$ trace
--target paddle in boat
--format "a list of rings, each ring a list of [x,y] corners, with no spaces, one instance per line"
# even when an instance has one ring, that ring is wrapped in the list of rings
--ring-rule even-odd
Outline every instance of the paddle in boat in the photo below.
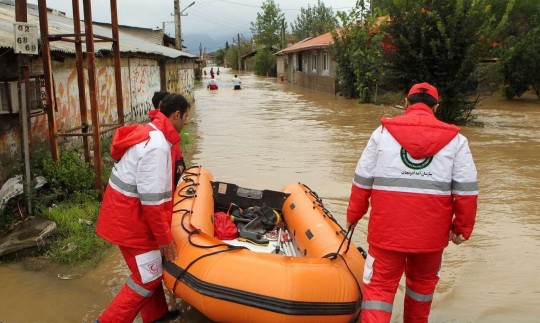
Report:
[[[222,322],[350,322],[358,319],[362,297],[363,250],[355,247],[351,240],[353,230],[345,231],[325,207],[317,194],[301,183],[290,184],[281,191],[246,189],[231,183],[215,181],[211,173],[199,165],[185,171],[174,195],[174,210],[171,228],[179,256],[174,262],[164,261],[164,282],[169,290],[212,320]],[[215,237],[215,215],[219,212],[225,212],[237,225],[240,237],[232,240],[223,240]],[[268,218],[246,216],[255,209],[261,214],[269,209],[274,229],[268,232]],[[277,232],[277,240],[270,234]]]

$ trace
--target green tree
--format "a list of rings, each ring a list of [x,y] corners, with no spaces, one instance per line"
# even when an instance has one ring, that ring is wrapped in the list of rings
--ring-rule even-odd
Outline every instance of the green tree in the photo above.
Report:
[[[500,22],[498,26],[494,31],[493,40],[499,43],[504,43],[507,39],[517,37],[523,36],[534,27],[534,21],[531,21],[531,17],[534,13],[538,14],[540,4],[538,0],[490,0],[490,7],[496,20]]]
[[[258,46],[268,48],[281,48],[280,44],[282,43],[283,30],[287,28],[287,24],[285,21],[285,16],[277,4],[272,0],[265,0],[261,7],[262,12],[257,13],[257,17],[255,22],[251,22],[251,30],[255,42]]]
[[[501,67],[505,83],[504,94],[509,100],[522,95],[532,87],[540,99],[540,26],[537,24],[535,28],[530,31],[513,46],[506,53],[503,57]]]
[[[348,13],[344,12],[338,12],[337,15],[343,27],[338,31],[332,31],[334,43],[331,49],[334,59],[337,63],[336,70],[336,76],[338,83],[338,91],[347,98],[359,98],[360,102],[372,102],[379,81],[384,74],[383,63],[383,42],[386,35],[381,28],[383,19],[369,13],[364,0],[360,0],[356,2],[356,7]]]
[[[227,62],[231,68],[235,70],[239,70],[241,68],[238,66],[239,58],[240,57],[253,51],[252,47],[251,42],[241,37],[239,44],[238,41],[229,46],[226,52],[225,57]]]
[[[259,49],[255,55],[253,59],[254,63],[254,71],[256,75],[269,76],[276,76],[276,58],[270,50],[266,49]]]
[[[511,22],[502,25],[494,36],[494,57],[501,57],[500,71],[504,80],[504,94],[509,99],[520,96],[532,87],[540,97],[540,75],[538,72],[540,69],[540,4],[538,0],[525,0],[517,1],[513,0],[506,4],[505,10],[502,15],[506,20]],[[503,0],[494,0],[494,2],[500,2]],[[504,3],[499,6],[504,6]]]
[[[317,5],[312,7],[309,4],[307,8],[302,8],[300,13],[291,25],[293,37],[298,41],[311,37],[313,37],[324,34],[337,28],[338,24],[338,21],[331,7],[326,7],[322,1],[318,0]]]
[[[408,1],[403,4],[398,0],[396,5],[389,8],[391,22],[388,30],[396,49],[388,58],[388,71],[385,85],[404,92],[414,83],[426,81],[438,87],[441,100],[437,114],[438,118],[447,122],[460,124],[471,120],[476,101],[469,98],[469,94],[476,88],[470,81],[480,60],[489,49],[489,44],[485,40],[486,36],[491,34],[496,23],[490,11],[489,0],[464,0],[446,1],[428,0]]]
[[[217,65],[223,66],[224,64],[225,57],[226,53],[226,49],[219,49],[214,53],[215,57],[214,59]]]

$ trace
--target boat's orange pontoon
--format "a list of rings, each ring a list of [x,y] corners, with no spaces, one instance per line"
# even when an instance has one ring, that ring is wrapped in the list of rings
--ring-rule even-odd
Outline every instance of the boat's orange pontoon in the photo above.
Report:
[[[245,189],[229,183],[215,182],[210,172],[201,167],[193,167],[186,171],[175,192],[172,230],[178,253],[177,261],[164,263],[164,280],[167,287],[176,295],[214,321],[225,322],[349,322],[358,318],[362,295],[361,287],[364,259],[361,253],[352,243],[344,230],[324,207],[318,196],[303,184],[297,183],[289,185],[280,191]],[[264,202],[280,213],[295,243],[293,252],[289,246],[289,255],[253,251],[247,248],[222,241],[214,237],[214,212],[234,203],[244,208],[260,205]]]

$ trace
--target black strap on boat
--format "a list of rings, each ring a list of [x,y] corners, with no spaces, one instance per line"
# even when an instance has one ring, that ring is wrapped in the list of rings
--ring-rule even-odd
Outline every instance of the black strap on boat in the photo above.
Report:
[[[202,166],[194,166],[185,171],[184,171],[182,179],[183,182],[190,183],[185,186],[187,195],[186,194],[182,194],[182,191],[180,191],[176,194],[182,199],[180,199],[173,204],[173,207],[184,201],[184,200],[188,198],[192,198],[196,197],[196,187],[201,184],[200,183],[196,183],[190,176],[199,176],[201,172],[195,173],[189,171],[194,168],[199,168]],[[177,211],[173,211],[173,213],[179,212]]]
[[[205,248],[225,247],[228,249],[225,249],[209,253],[198,257],[189,263],[179,274],[175,276],[175,282],[173,286],[173,292],[174,294],[177,284],[183,275],[188,272],[191,266],[200,260],[210,256],[222,253],[231,251],[245,249],[249,249],[242,246],[235,246],[223,243],[219,244],[211,245],[204,245],[206,246],[195,244],[192,240],[192,236],[201,232],[201,229],[189,230],[184,224],[184,219],[187,214],[192,214],[192,210],[177,210],[180,211],[185,211],[182,217],[181,223],[182,227],[188,234],[188,240],[190,244],[196,247],[201,248]]]
[[[328,209],[323,205],[323,201],[322,200],[315,191],[311,190],[308,186],[302,183],[298,183],[306,190],[305,192],[314,197],[316,201],[313,201],[314,207],[314,209],[317,205],[323,212],[324,216],[328,217],[331,220],[338,225],[340,225],[339,224]]]
[[[244,249],[248,249],[248,248],[241,246],[236,246],[225,244],[219,244],[212,246],[208,246],[208,248],[212,248],[218,246],[225,246],[229,249],[225,249],[217,251],[202,255],[196,258],[187,265],[185,269],[184,269],[176,276],[175,277],[175,282],[172,290],[174,294],[178,282],[179,282],[182,276],[186,273],[187,273],[191,266],[192,266],[199,261],[207,257],[222,253],[231,251]]]
[[[355,226],[350,226],[347,231],[342,241],[339,246],[337,251],[334,253],[330,253],[322,257],[324,258],[328,258],[331,260],[335,260],[340,254],[341,249],[346,241],[347,241],[347,246],[344,252],[342,253],[347,253],[349,249],[352,238],[354,232]]]
[[[182,228],[188,235],[188,240],[190,244],[198,248],[205,249],[220,247],[225,247],[227,248],[202,255],[192,261],[175,277],[176,279],[172,290],[174,294],[178,282],[183,275],[188,272],[191,266],[202,259],[207,257],[225,252],[245,249],[249,249],[242,246],[235,246],[224,243],[222,243],[211,245],[200,245],[193,242],[192,237],[193,235],[201,233],[200,229],[189,230],[185,224],[186,215],[193,214],[193,211],[188,209],[181,209],[177,210],[174,210],[173,213],[183,212],[180,223]],[[184,201],[184,200],[197,197],[196,191],[200,183],[195,182],[192,177],[195,176],[200,176],[201,172],[192,172],[191,169],[196,168],[200,169],[201,166],[196,166],[184,171],[182,179],[184,182],[189,183],[180,191],[176,194],[182,199],[174,203],[174,206]],[[186,192],[182,194],[184,190]]]
[[[333,261],[339,257],[344,263],[348,271],[351,273],[352,277],[355,277],[356,277],[345,259],[341,253],[340,255],[340,251],[345,241],[347,241],[347,246],[344,252],[342,253],[347,253],[349,249],[353,234],[355,229],[355,225],[351,225],[348,229],[336,253],[330,253],[322,257],[323,258],[328,258]],[[360,296],[359,301],[361,303],[363,298],[363,294],[359,283],[356,278],[354,278],[355,282],[357,286]],[[359,318],[357,317],[355,321]]]

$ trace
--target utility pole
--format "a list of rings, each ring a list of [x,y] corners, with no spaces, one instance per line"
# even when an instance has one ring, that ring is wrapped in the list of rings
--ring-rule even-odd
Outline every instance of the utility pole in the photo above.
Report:
[[[181,26],[180,5],[180,0],[174,0],[174,11],[175,31],[175,45],[176,49],[181,50],[182,50],[181,30]]]
[[[203,53],[202,49],[203,51],[202,43],[200,43],[199,46],[199,58],[201,61],[202,64],[203,57]]]
[[[199,46],[199,70],[200,74],[199,74],[202,80],[203,61],[202,48],[202,43],[200,43]]]
[[[237,36],[238,38],[238,69],[240,72],[241,68],[241,64],[240,49],[240,37],[239,32]]]
[[[21,153],[24,177],[23,178],[24,201],[26,210],[26,215],[32,215],[32,204],[29,196],[31,191],[31,170],[30,166],[31,148],[31,138],[32,138],[29,94],[30,88],[29,76],[30,72],[28,55],[20,54],[22,53],[15,51],[17,57],[18,91],[17,99],[19,103],[19,117],[21,128]],[[15,16],[17,24],[22,23],[27,23],[27,5],[26,0],[17,0],[15,3]],[[32,39],[35,40],[35,46],[37,49],[37,28],[33,28],[36,33]],[[16,44],[18,42],[14,39]],[[23,27],[21,30],[25,30]]]
[[[282,22],[281,31],[282,40],[281,43],[281,49],[285,48],[285,19],[282,19],[281,24]]]

